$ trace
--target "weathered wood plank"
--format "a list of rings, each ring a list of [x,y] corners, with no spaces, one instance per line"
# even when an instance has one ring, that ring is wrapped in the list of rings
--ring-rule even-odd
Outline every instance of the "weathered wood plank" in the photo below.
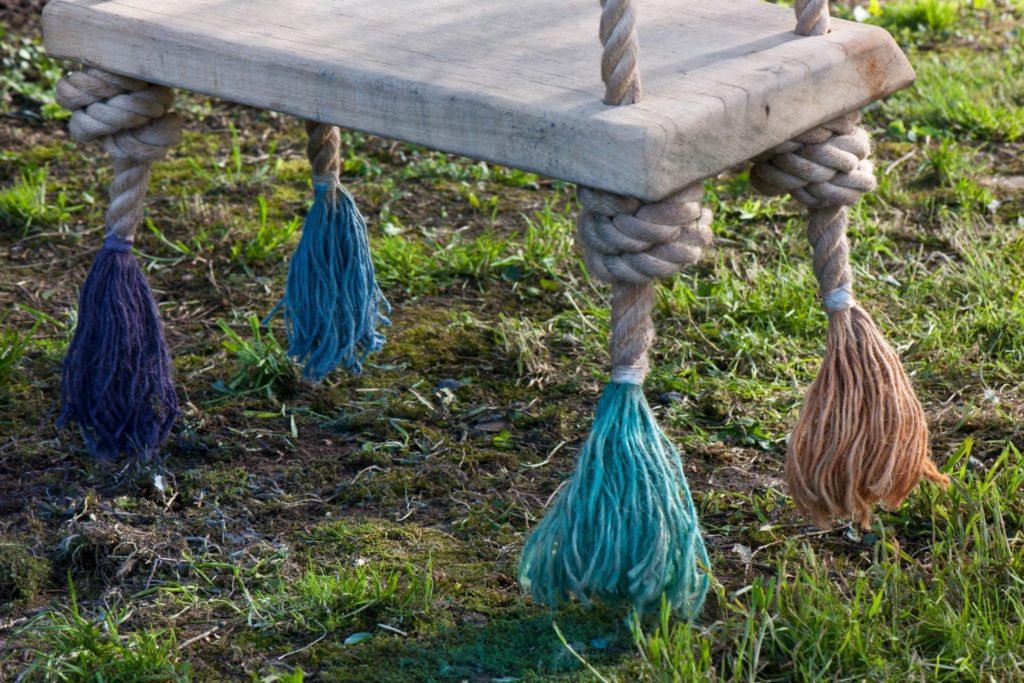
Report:
[[[865,105],[913,82],[913,72],[899,48],[884,30],[837,20],[828,37],[796,37],[792,10],[755,0],[638,0],[644,100],[630,107],[602,105],[597,28],[600,10],[597,0],[390,0],[381,3],[364,0],[51,0],[44,12],[45,43],[48,53],[158,83],[414,143],[651,200],[741,162],[825,120]]]

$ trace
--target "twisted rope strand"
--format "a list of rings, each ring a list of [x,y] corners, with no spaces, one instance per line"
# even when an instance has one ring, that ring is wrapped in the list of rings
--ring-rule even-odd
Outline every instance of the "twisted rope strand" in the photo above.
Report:
[[[116,158],[114,162],[115,175],[109,189],[110,202],[106,212],[105,219],[108,236],[115,236],[121,240],[130,243],[133,239],[136,229],[143,222],[145,198],[151,174],[152,162],[126,158]]]
[[[636,25],[636,17],[633,6],[632,0],[602,0],[602,14],[600,24],[600,38],[604,49],[601,63],[602,79],[606,87],[604,103],[616,106],[633,104],[641,100],[642,92],[639,68],[639,46]]]
[[[794,7],[797,19],[796,33],[803,36],[822,35],[827,34],[830,30],[830,17],[828,0],[795,0]]]
[[[649,371],[648,351],[655,341],[655,328],[653,323],[652,312],[654,304],[654,288],[650,284],[636,285],[613,283],[612,288],[611,325],[612,329],[611,342],[611,358],[613,369],[612,381],[630,384],[641,384]]]
[[[308,136],[307,147],[307,156],[311,164],[314,182],[324,182],[332,186],[330,191],[332,195],[340,188],[340,174],[342,166],[341,153],[341,132],[337,126],[306,120],[305,125]]]
[[[614,382],[641,384],[649,369],[648,352],[656,336],[651,315],[654,302],[653,279],[674,277],[684,266],[695,263],[711,240],[711,213],[700,205],[704,187],[698,183],[656,202],[646,204],[637,199],[583,187],[577,189],[583,209],[577,220],[577,233],[588,269],[595,277],[613,285],[610,346]],[[635,10],[632,0],[603,0],[599,35],[603,46],[601,70],[606,89],[604,103],[617,106],[634,104],[640,100],[642,92],[638,61],[639,55]]]
[[[855,112],[840,117],[808,132],[793,141],[784,143],[758,158],[751,172],[751,182],[756,189],[767,195],[789,194],[809,207],[808,239],[813,249],[813,266],[823,300],[828,300],[835,290],[844,290],[851,298],[853,277],[849,262],[849,245],[847,234],[848,213],[845,207],[858,201],[862,194],[876,187],[872,164],[868,157],[872,148],[867,132],[859,126],[860,114]]]

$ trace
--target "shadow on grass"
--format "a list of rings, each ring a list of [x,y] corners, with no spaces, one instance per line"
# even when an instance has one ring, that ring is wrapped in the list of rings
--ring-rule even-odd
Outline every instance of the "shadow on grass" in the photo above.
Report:
[[[528,614],[477,625],[468,621],[460,625],[441,629],[434,635],[407,639],[379,628],[373,638],[353,645],[344,645],[345,634],[333,633],[309,648],[292,662],[307,670],[318,671],[322,680],[391,683],[415,681],[518,681],[569,677],[588,673],[588,665],[600,668],[618,665],[630,653],[635,652],[633,639],[623,614],[606,608],[586,608],[573,607],[554,613]],[[556,625],[566,640],[564,644],[552,624]],[[587,661],[582,663],[573,650]]]

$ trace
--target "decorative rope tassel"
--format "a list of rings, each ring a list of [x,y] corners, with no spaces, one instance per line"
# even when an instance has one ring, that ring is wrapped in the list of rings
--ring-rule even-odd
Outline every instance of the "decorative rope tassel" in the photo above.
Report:
[[[655,337],[651,314],[654,302],[653,278],[675,275],[683,266],[697,261],[703,248],[710,243],[710,213],[698,203],[703,190],[699,184],[655,204],[644,205],[635,200],[580,187],[579,194],[584,210],[578,219],[579,236],[591,273],[613,285],[611,354],[614,371],[598,405],[592,430],[579,456],[575,474],[529,538],[524,549],[519,574],[520,581],[537,601],[553,607],[574,597],[585,603],[596,598],[612,604],[627,603],[642,613],[657,609],[663,594],[674,610],[688,617],[699,613],[710,581],[704,570],[709,562],[679,454],[657,424],[641,388],[649,367],[648,351]]]
[[[752,184],[766,194],[790,193],[809,208],[808,238],[814,250],[814,268],[829,321],[827,347],[821,370],[810,388],[789,442],[785,472],[795,504],[820,526],[826,526],[832,518],[856,519],[865,529],[870,527],[873,503],[880,501],[892,509],[901,503],[923,477],[944,486],[949,482],[929,458],[927,425],[924,413],[896,353],[889,347],[867,312],[854,301],[847,234],[848,206],[875,187],[868,134],[859,125],[859,113],[837,118],[760,157],[751,173]]]
[[[101,140],[115,160],[115,177],[110,190],[111,204],[106,215],[107,237],[80,292],[77,326],[63,365],[59,426],[77,422],[89,449],[97,457],[116,457],[123,454],[151,458],[170,431],[179,411],[173,383],[171,363],[156,303],[131,249],[136,229],[143,219],[143,204],[152,164],[181,140],[180,118],[169,110],[174,100],[171,90],[91,68],[67,76],[58,83],[57,98],[64,107],[73,111],[70,132],[79,141]]]
[[[679,455],[656,422],[641,388],[649,368],[648,352],[655,335],[652,317],[655,278],[675,276],[685,265],[695,263],[711,240],[710,213],[699,204],[704,189],[699,183],[649,205],[634,199],[582,187],[577,192],[584,209],[578,220],[578,236],[589,271],[599,279],[612,284],[612,380],[601,397],[590,434],[578,458],[576,473],[527,541],[521,560],[519,580],[538,602],[554,607],[574,596],[584,603],[596,598],[613,604],[626,602],[642,613],[658,608],[663,595],[674,610],[688,617],[700,612],[710,580],[703,570],[710,565]],[[600,35],[604,48],[601,68],[606,104],[625,107],[641,99],[636,19],[631,0],[602,0]]]
[[[376,282],[365,221],[350,195],[340,184],[340,130],[334,126],[307,122],[306,127],[310,137],[307,149],[314,173],[314,201],[305,221],[300,242],[290,264],[284,297],[267,317],[268,322],[280,308],[283,312],[289,341],[288,354],[304,365],[304,375],[317,382],[340,365],[358,375],[367,355],[382,348],[386,338],[377,328],[389,324],[390,307]]]

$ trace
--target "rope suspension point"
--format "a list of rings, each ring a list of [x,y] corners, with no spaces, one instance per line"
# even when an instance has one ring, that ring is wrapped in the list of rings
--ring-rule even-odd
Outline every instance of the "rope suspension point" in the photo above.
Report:
[[[615,106],[629,105],[640,101],[642,94],[641,81],[639,69],[639,45],[636,26],[636,17],[632,0],[601,0],[602,12],[599,35],[604,49],[601,62],[602,79],[606,87],[604,103]]]
[[[583,209],[577,220],[578,241],[591,274],[612,286],[610,351],[613,377],[601,396],[589,437],[580,452],[575,474],[530,536],[520,563],[520,581],[539,602],[554,606],[574,597],[585,603],[597,598],[612,603],[626,603],[641,612],[657,610],[663,597],[676,612],[691,617],[699,613],[709,586],[709,561],[679,454],[656,422],[641,387],[649,370],[649,351],[655,337],[652,313],[655,301],[654,279],[674,276],[685,266],[695,263],[711,240],[711,213],[700,205],[704,183],[697,183],[652,204],[591,188],[577,188]],[[606,87],[605,104],[635,104],[641,97],[635,17],[631,0],[605,0],[599,34],[604,47],[602,74]]]
[[[57,84],[57,102],[73,112],[69,128],[72,136],[80,142],[99,141],[114,160],[115,176],[110,189],[110,204],[105,216],[107,236],[80,291],[77,327],[63,364],[59,426],[76,423],[93,455],[112,458],[127,453],[147,459],[154,457],[161,442],[168,436],[179,411],[173,384],[171,362],[155,300],[131,250],[137,228],[143,221],[144,202],[152,164],[181,140],[181,120],[172,110],[173,91],[91,67],[68,75]]]
[[[949,482],[930,459],[926,418],[898,356],[886,342],[868,313],[855,301],[848,235],[848,207],[875,188],[870,138],[860,124],[860,113],[854,112],[825,123],[756,158],[750,179],[755,188],[768,195],[789,194],[809,208],[807,236],[813,250],[813,267],[829,322],[826,352],[819,373],[810,387],[787,447],[786,478],[795,504],[822,527],[835,518],[853,519],[869,529],[874,502],[881,502],[890,508],[898,506],[923,478],[945,487]],[[826,0],[798,0],[795,4],[798,34],[821,35],[829,31],[828,4]]]
[[[831,30],[829,4],[829,0],[795,0],[794,9],[797,20],[796,33],[803,36],[822,35],[826,34]]]

